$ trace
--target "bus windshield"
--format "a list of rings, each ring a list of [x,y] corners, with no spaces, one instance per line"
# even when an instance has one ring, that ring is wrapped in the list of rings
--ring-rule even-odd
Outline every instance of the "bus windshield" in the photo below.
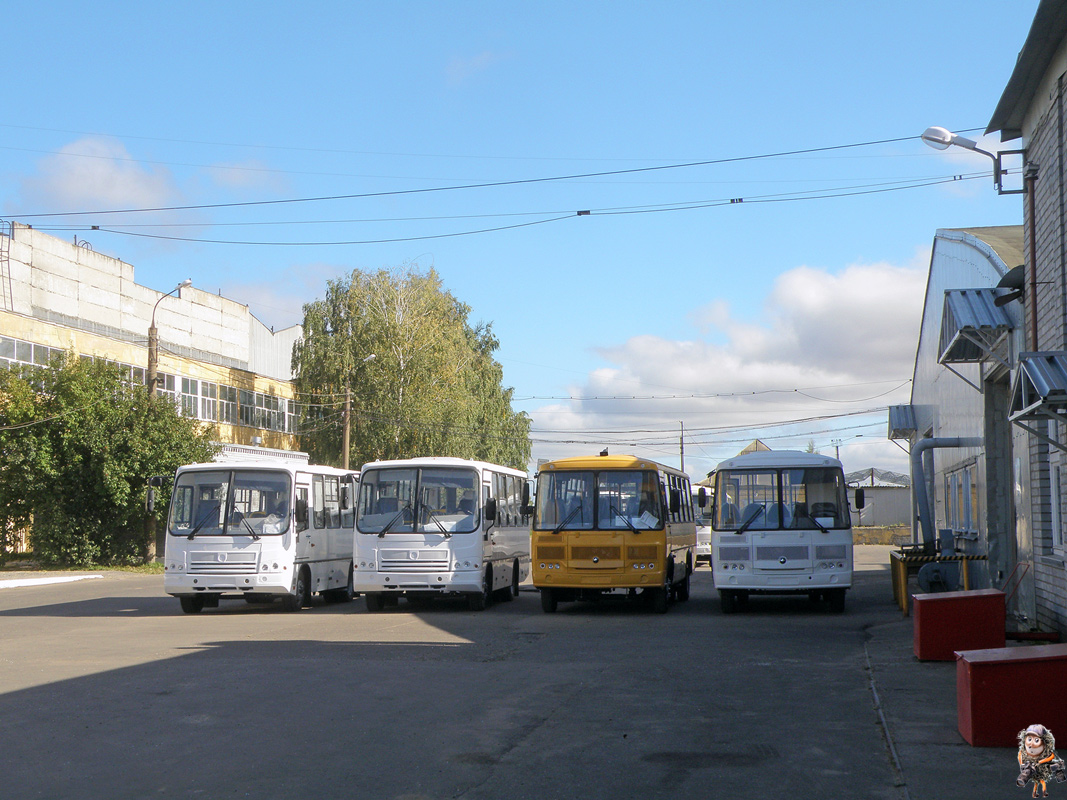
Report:
[[[290,519],[289,499],[291,494],[291,479],[288,473],[274,470],[220,470],[186,471],[179,476],[175,485],[169,523],[169,533],[192,539],[201,536],[249,536],[278,535],[288,530]]]
[[[478,476],[474,470],[466,468],[432,467],[413,468],[396,468],[368,469],[361,475],[356,525],[359,532],[383,535],[389,533],[469,533],[477,530],[480,523],[478,496]]]
[[[840,469],[831,467],[805,467],[807,468],[723,470],[717,473],[713,522],[715,530],[831,529],[851,527],[844,478]]]
[[[646,530],[663,528],[663,520],[661,499],[656,473],[651,471],[630,470],[575,471],[543,472],[538,477],[537,499],[533,527],[537,529],[560,530]]]

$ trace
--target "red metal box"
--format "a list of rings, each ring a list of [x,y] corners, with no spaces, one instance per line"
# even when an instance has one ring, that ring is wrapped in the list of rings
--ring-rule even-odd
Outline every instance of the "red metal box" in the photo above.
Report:
[[[1067,692],[1062,691],[1067,682],[1067,644],[1053,644],[964,651],[957,653],[957,700],[959,732],[971,746],[994,747],[1018,747],[1017,733],[1034,724],[1043,724],[1054,732],[1067,730]]]
[[[956,651],[1005,647],[1005,594],[997,589],[977,590],[913,595],[914,641],[914,654],[920,660],[954,661]]]

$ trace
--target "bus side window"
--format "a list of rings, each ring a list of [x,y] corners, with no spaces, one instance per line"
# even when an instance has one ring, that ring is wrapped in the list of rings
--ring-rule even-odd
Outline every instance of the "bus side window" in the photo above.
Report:
[[[297,491],[296,510],[296,523],[297,533],[307,529],[309,524],[308,515],[308,491],[306,487],[299,487]]]
[[[324,495],[323,480],[322,475],[314,475],[312,484],[313,492],[313,510],[312,518],[313,524],[316,529],[321,529],[326,527],[326,515]]]

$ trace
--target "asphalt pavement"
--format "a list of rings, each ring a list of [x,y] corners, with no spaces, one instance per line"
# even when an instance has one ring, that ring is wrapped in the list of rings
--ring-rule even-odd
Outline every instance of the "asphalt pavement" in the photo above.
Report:
[[[816,795],[812,784],[796,783],[792,797],[810,796],[822,796],[942,800],[946,798],[1029,797],[1031,788],[1019,789],[1014,782],[1018,773],[1014,748],[976,748],[968,744],[958,731],[955,662],[918,662],[913,652],[913,617],[904,617],[893,601],[889,565],[890,546],[864,545],[856,547],[856,582],[844,615],[819,615],[802,608],[765,602],[748,618],[741,614],[724,617],[718,610],[706,567],[699,571],[694,601],[659,618],[596,612],[590,608],[575,608],[552,618],[542,614],[526,588],[519,602],[488,612],[498,616],[483,618],[460,611],[427,615],[449,642],[467,642],[483,670],[532,658],[554,638],[576,637],[574,647],[567,643],[528,673],[534,677],[550,674],[553,663],[559,673],[583,661],[576,648],[587,647],[585,636],[617,628],[629,636],[642,629],[659,632],[672,631],[685,636],[712,637],[722,642],[750,642],[754,652],[727,655],[740,663],[747,658],[763,658],[770,633],[751,639],[752,631],[775,630],[784,642],[791,629],[806,626],[823,636],[822,657],[806,657],[793,668],[787,658],[777,665],[777,686],[745,680],[743,671],[731,672],[733,683],[719,685],[720,692],[729,689],[747,694],[739,707],[750,701],[753,706],[776,691],[788,699],[791,715],[802,720],[789,730],[795,736],[804,729],[802,719],[826,720],[828,708],[845,703],[854,704],[855,712],[828,715],[868,729],[854,731],[830,729],[841,741],[807,743],[820,766],[843,760],[826,757],[824,751],[846,752],[848,768],[824,778],[840,790]],[[90,633],[98,626],[121,624],[124,616],[149,620],[154,629],[173,632],[159,642],[145,642],[153,658],[195,651],[193,635],[208,635],[217,639],[236,639],[229,626],[248,634],[242,648],[267,648],[273,659],[289,650],[270,650],[269,637],[296,635],[299,641],[284,646],[299,649],[292,657],[293,667],[303,675],[311,663],[301,631],[317,625],[330,632],[326,638],[334,650],[342,646],[332,640],[349,628],[358,639],[357,625],[415,625],[419,619],[399,614],[365,617],[361,606],[346,608],[320,606],[295,618],[242,608],[183,621],[172,598],[163,598],[154,576],[131,576],[107,588],[115,579],[97,572],[57,573],[0,570],[0,608],[8,608],[0,616],[10,635],[22,632],[17,651],[29,650],[31,638],[40,638],[44,648],[53,645],[48,632],[68,618]],[[129,678],[118,668],[131,646],[116,640],[112,652],[97,645],[55,666],[44,654],[36,660],[0,650],[0,685],[7,687],[0,707],[16,713],[41,705],[33,669],[67,669],[68,673],[49,675],[43,688],[60,686],[74,698],[86,692],[109,695],[98,687],[116,683],[115,698],[122,698]],[[42,580],[61,579],[87,599],[57,606],[36,606]],[[486,783],[471,790],[465,797],[496,797],[498,787],[513,775],[505,770],[507,758],[497,764],[464,762],[464,768],[477,767],[486,771]],[[445,667],[452,678],[460,678],[457,644],[439,647],[441,663],[424,665],[439,676]],[[731,772],[707,772],[705,797],[733,796]],[[146,684],[153,685],[170,676],[167,665],[190,660],[189,656],[159,660],[157,667],[147,667]],[[803,773],[803,755],[779,748],[778,768],[796,775]],[[355,666],[365,664],[371,669],[384,651],[377,644],[367,649],[369,656],[346,642]],[[547,758],[539,750],[556,746],[550,735],[543,742],[520,725],[531,758]],[[407,654],[404,669],[420,669],[428,651],[421,645]],[[520,709],[497,719],[499,729],[508,730],[522,723]],[[241,651],[236,670],[225,671],[243,675],[259,656]],[[602,681],[617,673],[615,666],[603,673],[607,658],[586,667]],[[481,642],[476,639],[487,622],[502,626],[500,636]],[[86,678],[103,668],[93,665],[112,656],[111,676]],[[727,700],[725,693],[717,697],[713,675],[708,703],[713,710]],[[512,786],[507,796],[551,796],[552,790],[543,784],[539,793],[523,793]],[[862,657],[842,657],[852,645],[860,635],[863,642]],[[1050,797],[1067,797],[1067,784],[1049,786]],[[524,705],[536,707],[545,695],[531,690]],[[47,725],[38,725],[41,746],[50,735]],[[564,731],[573,737],[575,729],[559,723],[548,731]],[[388,641],[383,629],[370,636],[372,642]],[[396,671],[392,662],[382,662],[383,676]],[[750,796],[772,796],[761,791],[757,780]],[[21,670],[28,676],[20,680],[14,672],[3,675],[6,670]],[[679,754],[692,763],[696,749]],[[0,797],[5,797],[3,774],[0,769]],[[207,667],[215,672],[214,656],[197,656],[210,659]],[[150,586],[147,590],[130,591],[133,584]],[[665,785],[657,796],[674,796]],[[56,634],[55,645],[70,638]],[[119,599],[112,601],[93,599],[112,595]],[[672,645],[685,652],[685,641]],[[61,677],[73,678],[64,684],[55,683]],[[579,701],[572,696],[561,708],[574,703]],[[363,702],[373,704],[375,697],[362,697]],[[33,629],[22,627],[22,622],[33,622]],[[209,626],[224,629],[207,633]],[[1067,732],[1056,732],[1067,742]],[[542,730],[530,722],[530,731]],[[918,592],[913,581],[908,591]],[[581,749],[581,740],[570,742]],[[214,651],[226,650],[215,643]],[[438,796],[429,792],[418,797]],[[23,730],[27,736],[36,728]]]
[[[867,630],[866,650],[872,693],[886,740],[886,748],[898,778],[901,796],[912,799],[1030,797],[1030,786],[1020,790],[1014,782],[1018,774],[1015,748],[987,748],[970,746],[959,732],[956,697],[956,662],[919,661],[915,658],[913,617],[905,617],[893,602],[889,574],[889,554],[895,547],[868,545],[855,548],[857,570],[884,572],[886,610]],[[1050,797],[1067,797],[1067,784],[1049,786]],[[908,593],[920,592],[913,578]],[[1041,720],[1031,720],[1020,728]]]

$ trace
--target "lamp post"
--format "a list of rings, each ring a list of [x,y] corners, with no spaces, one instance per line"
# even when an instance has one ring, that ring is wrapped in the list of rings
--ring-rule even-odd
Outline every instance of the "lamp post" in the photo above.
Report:
[[[173,289],[159,298],[154,305],[148,335],[148,360],[146,382],[149,389],[150,397],[155,397],[157,393],[158,351],[158,332],[155,322],[155,315],[160,302],[166,297],[172,295],[176,292],[191,285],[192,281],[187,278],[180,283]]]
[[[346,374],[345,397],[343,412],[343,431],[342,454],[342,468],[348,471],[349,467],[350,434],[351,420],[351,400],[350,377]],[[366,363],[376,358],[376,354],[372,353],[365,357],[361,363]]]
[[[994,183],[998,193],[1002,193],[1002,170],[1001,161],[998,155],[982,149],[978,147],[975,141],[951,132],[941,126],[933,126],[926,129],[921,136],[922,141],[931,147],[938,150],[944,150],[951,146],[957,146],[986,156],[993,161],[994,177]]]

